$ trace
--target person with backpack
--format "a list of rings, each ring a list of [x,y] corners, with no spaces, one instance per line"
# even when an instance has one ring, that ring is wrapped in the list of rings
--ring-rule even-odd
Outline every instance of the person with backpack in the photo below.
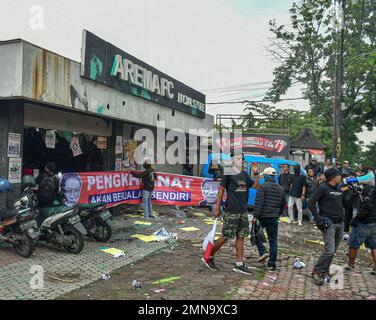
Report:
[[[134,177],[142,179],[143,189],[142,197],[144,213],[144,217],[145,219],[150,218],[154,218],[153,214],[152,213],[152,194],[154,189],[155,181],[157,177],[155,170],[152,167],[150,163],[146,162],[142,165],[145,170],[143,172],[138,174],[133,171],[131,171],[131,173]]]
[[[39,207],[47,207],[52,205],[57,196],[59,189],[59,179],[55,176],[56,168],[56,164],[53,162],[47,162],[44,169],[44,173],[37,176],[36,183],[38,186],[37,196]]]

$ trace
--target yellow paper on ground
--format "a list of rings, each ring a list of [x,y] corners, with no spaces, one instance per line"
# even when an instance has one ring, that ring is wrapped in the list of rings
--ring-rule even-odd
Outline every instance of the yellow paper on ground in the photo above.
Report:
[[[139,221],[135,221],[134,224],[139,225],[144,225],[149,226],[153,224],[151,222]]]
[[[109,248],[107,249],[101,249],[101,251],[114,255],[120,254],[123,253],[123,250],[121,250],[114,248]]]
[[[152,242],[157,241],[158,237],[154,235],[148,235],[150,236],[146,235],[136,234],[131,236],[132,238],[136,238],[147,243],[150,242]]]
[[[205,217],[206,215],[204,213],[198,212],[193,212],[193,215],[197,217]]]
[[[312,243],[317,244],[324,245],[324,242],[323,242],[319,240],[304,240],[304,242],[308,243]]]
[[[360,246],[360,250],[366,250],[365,244],[364,243]]]
[[[288,223],[289,222],[289,218],[287,217],[282,217],[278,219],[280,220],[279,221]]]
[[[214,224],[214,220],[210,218],[206,218],[208,219],[204,219],[205,223],[209,225],[213,225]],[[217,221],[217,225],[221,225],[223,224],[222,221],[218,220]]]
[[[180,228],[180,230],[187,231],[188,232],[199,231],[200,229],[193,227],[187,227],[183,228]]]
[[[126,216],[126,217],[133,218],[139,218],[142,216],[138,214],[129,214],[127,215]]]

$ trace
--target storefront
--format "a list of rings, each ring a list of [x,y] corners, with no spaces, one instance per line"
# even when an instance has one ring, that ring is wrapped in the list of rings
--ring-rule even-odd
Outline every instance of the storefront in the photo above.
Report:
[[[117,171],[135,169],[134,150],[140,142],[135,141],[134,136],[138,129],[148,128],[156,135],[158,122],[163,121],[167,132],[177,128],[188,134],[190,129],[211,129],[213,125],[213,117],[205,113],[205,96],[88,32],[83,32],[83,44],[82,63],[70,60],[22,40],[0,41],[0,176],[11,179],[17,190],[11,194],[0,196],[0,207],[11,204],[20,191],[20,181],[22,174],[38,174],[47,161],[55,161],[59,172]],[[173,173],[183,173],[183,166],[161,164],[156,166],[157,170]],[[156,152],[166,152],[154,146],[152,158],[156,158]],[[193,173],[198,174],[197,165]],[[203,136],[196,136],[199,141]]]

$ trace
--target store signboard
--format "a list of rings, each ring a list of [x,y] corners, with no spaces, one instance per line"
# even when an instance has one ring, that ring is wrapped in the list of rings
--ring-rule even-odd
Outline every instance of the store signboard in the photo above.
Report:
[[[205,95],[189,87],[160,71],[148,64],[125,52],[88,31],[84,29],[83,36],[81,74],[84,77],[126,93],[131,94],[167,107],[181,111],[200,118],[205,118]]]

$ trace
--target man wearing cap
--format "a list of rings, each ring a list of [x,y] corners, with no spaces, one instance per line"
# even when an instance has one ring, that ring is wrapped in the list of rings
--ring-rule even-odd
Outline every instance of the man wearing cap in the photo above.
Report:
[[[232,153],[231,156],[233,160],[233,167],[224,170],[219,189],[216,207],[213,215],[217,218],[220,216],[220,207],[225,189],[227,193],[227,206],[223,218],[224,223],[222,230],[222,235],[215,243],[211,252],[211,257],[209,260],[201,259],[210,270],[218,270],[215,264],[214,257],[215,253],[230,239],[236,238],[236,263],[233,269],[234,272],[251,275],[252,273],[243,262],[244,240],[249,234],[249,220],[247,211],[249,190],[254,184],[257,188],[258,180],[253,181],[245,170],[243,170],[244,159],[242,154],[239,155]],[[258,176],[257,172],[254,172],[256,178]]]
[[[308,201],[309,209],[315,216],[317,228],[321,230],[324,241],[324,250],[313,269],[312,275],[314,282],[318,285],[323,285],[325,281],[325,278],[329,277],[330,266],[337,249],[343,236],[344,228],[344,199],[343,192],[347,188],[340,190],[339,185],[342,181],[340,172],[334,168],[330,168],[325,173],[326,182],[319,185],[318,187]],[[318,213],[316,204],[318,203],[319,211]]]
[[[305,166],[305,170],[307,173],[309,168],[313,169],[315,177],[317,177],[321,172],[322,171],[320,166],[317,162],[317,158],[314,154],[313,156],[312,154],[311,161],[308,165]]]
[[[274,272],[276,268],[277,252],[278,224],[278,220],[284,209],[286,202],[284,189],[276,181],[276,172],[274,168],[270,167],[264,170],[262,174],[265,180],[265,183],[260,185],[256,195],[255,206],[253,214],[254,218],[260,221],[262,228],[265,228],[267,233],[270,247],[270,258],[268,262],[268,267],[270,272]]]
[[[343,160],[343,165],[341,174],[342,178],[345,178],[350,176],[351,175],[351,171],[352,171],[349,165],[349,163],[346,159],[344,162]]]

